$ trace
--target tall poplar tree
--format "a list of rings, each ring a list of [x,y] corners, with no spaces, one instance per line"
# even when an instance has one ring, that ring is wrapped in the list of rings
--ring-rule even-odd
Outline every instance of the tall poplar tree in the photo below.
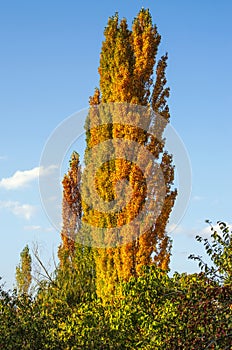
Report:
[[[106,247],[99,246],[95,249],[96,279],[96,286],[98,295],[103,298],[113,292],[118,281],[127,280],[132,276],[138,276],[142,266],[154,264],[167,271],[169,265],[171,242],[165,230],[178,192],[172,188],[174,177],[174,167],[172,163],[172,156],[164,150],[164,140],[162,136],[164,129],[170,118],[168,103],[169,89],[166,85],[165,71],[167,66],[167,54],[163,56],[157,61],[157,53],[161,38],[152,20],[149,10],[142,9],[134,20],[131,31],[128,27],[126,19],[119,20],[117,13],[110,18],[104,32],[105,38],[102,45],[99,70],[100,85],[90,99],[90,109],[86,121],[86,147],[85,160],[86,168],[83,174],[82,203],[83,214],[82,223],[90,227],[90,234],[93,241],[97,242],[95,236],[102,232],[102,241]],[[161,166],[165,193],[159,215],[149,229],[131,239],[118,241],[115,245],[104,237],[104,229],[122,226],[130,222],[137,214],[146,200],[146,185],[144,181],[144,175],[133,162],[123,160],[123,155],[128,154],[127,146],[120,150],[122,156],[114,160],[107,159],[107,153],[114,149],[114,139],[122,139],[132,141],[145,146]],[[157,137],[153,137],[143,129],[136,128],[131,125],[123,126],[110,110],[112,104],[122,103],[136,105],[151,109],[162,118],[154,118],[149,114],[133,116],[144,124],[149,125]],[[133,190],[133,198],[125,208],[119,211],[117,215],[107,212],[103,216],[101,210],[95,210],[99,203],[99,197],[106,202],[111,202],[116,198],[115,187],[120,179],[128,180]],[[145,172],[152,174],[155,190],[160,192],[157,175],[151,169],[154,163],[148,161]],[[101,149],[101,154],[106,154],[104,163],[98,157],[94,145]],[[96,193],[91,192],[91,186],[95,186]],[[94,229],[101,227],[102,231]],[[104,113],[98,112],[104,109]],[[95,172],[99,164],[100,168]],[[91,176],[95,178],[94,182]]]

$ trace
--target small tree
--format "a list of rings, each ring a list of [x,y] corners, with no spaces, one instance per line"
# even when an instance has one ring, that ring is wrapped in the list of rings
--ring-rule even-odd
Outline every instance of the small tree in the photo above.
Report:
[[[16,277],[17,289],[20,295],[21,294],[28,294],[32,279],[31,270],[31,256],[30,254],[28,245],[26,245],[24,249],[22,251],[20,255],[21,260],[19,265],[16,268]]]
[[[211,236],[211,243],[207,238],[203,239],[201,236],[196,236],[196,240],[200,242],[204,241],[204,245],[206,252],[213,262],[213,266],[208,266],[208,264],[203,261],[201,256],[190,255],[189,258],[195,260],[199,262],[199,266],[205,274],[214,279],[225,285],[227,284],[231,285],[232,281],[232,235],[230,230],[228,226],[225,222],[219,221],[217,223],[219,226],[221,233],[217,232],[210,221],[206,220],[210,227],[212,233]]]

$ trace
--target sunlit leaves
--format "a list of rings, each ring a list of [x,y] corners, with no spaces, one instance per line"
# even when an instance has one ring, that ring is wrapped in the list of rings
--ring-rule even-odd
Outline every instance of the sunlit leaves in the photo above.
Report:
[[[29,290],[32,280],[32,273],[31,275],[32,265],[31,267],[32,261],[31,256],[30,254],[28,245],[26,245],[20,255],[20,263],[16,268],[16,277],[17,289],[19,294],[28,294]]]
[[[213,278],[221,283],[231,285],[232,281],[232,235],[230,230],[227,224],[219,220],[217,223],[221,232],[219,234],[213,226],[211,222],[207,220],[206,222],[209,224],[211,232],[211,239],[201,237],[196,235],[196,240],[203,243],[205,250],[207,254],[210,258],[213,264],[212,266],[208,266],[208,264],[204,262],[201,256],[190,255],[189,258],[198,261],[199,266],[204,273],[209,276]]]
[[[152,20],[149,10],[141,9],[132,24],[132,29],[128,28],[126,19],[119,20],[118,12],[109,19],[104,32],[105,38],[102,45],[99,70],[100,85],[90,99],[90,109],[86,121],[86,139],[87,145],[85,155],[86,167],[83,174],[82,201],[83,215],[82,220],[91,226],[103,228],[112,228],[121,227],[129,223],[137,216],[147,199],[146,190],[146,176],[153,176],[154,192],[157,199],[157,204],[161,206],[161,193],[165,193],[163,206],[155,225],[152,225],[141,233],[135,231],[132,235],[127,228],[121,231],[123,235],[116,240],[104,237],[104,229],[99,244],[115,246],[115,248],[95,249],[97,292],[99,296],[106,296],[105,290],[109,290],[111,295],[117,283],[123,280],[128,280],[132,276],[138,276],[142,267],[153,264],[167,270],[169,265],[171,242],[166,233],[166,228],[175,200],[177,193],[172,187],[174,178],[174,168],[172,164],[172,157],[164,151],[164,140],[162,136],[165,127],[169,120],[169,112],[166,100],[169,95],[165,73],[167,65],[167,54],[157,61],[157,53],[161,38]],[[162,116],[162,121],[152,118],[150,114],[144,115],[134,113],[126,115],[127,124],[123,118],[125,111],[121,112],[121,117],[110,112],[108,105],[113,102],[117,103],[121,102],[149,107]],[[137,161],[146,166],[143,174],[130,160],[129,141],[134,142],[144,147],[154,156],[152,161],[142,154],[137,156]],[[125,190],[123,185],[126,181],[131,187],[131,192],[121,196],[121,200],[118,204],[122,209],[115,207],[110,211],[104,213],[99,208],[99,198],[111,203],[117,197],[116,190],[123,194]],[[113,141],[117,139],[124,140],[124,146],[120,146],[119,157],[113,161],[107,161],[107,155],[114,152],[116,147]],[[155,161],[159,160],[164,184],[160,187],[160,180],[154,170]],[[106,159],[102,164],[95,149],[96,145]],[[142,128],[135,127],[135,119],[138,126],[141,123],[151,130],[153,134],[147,132]],[[94,182],[88,177],[87,172],[97,178]],[[96,192],[91,191],[90,186],[96,186]],[[123,197],[129,198],[125,203],[123,207]],[[147,211],[152,212],[155,208],[148,208]],[[95,171],[99,162],[99,170]],[[104,113],[98,112],[105,108]]]

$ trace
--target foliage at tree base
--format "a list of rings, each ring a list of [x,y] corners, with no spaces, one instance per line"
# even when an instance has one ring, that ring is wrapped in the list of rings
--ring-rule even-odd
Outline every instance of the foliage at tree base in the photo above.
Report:
[[[116,297],[103,306],[101,300],[96,298],[83,302],[69,304],[66,299],[59,298],[59,294],[53,293],[54,285],[40,293],[33,299],[28,296],[7,293],[1,290],[0,303],[0,349],[14,350],[21,349],[63,349],[67,350],[88,349],[196,349],[231,349],[232,335],[232,290],[230,285],[222,286],[208,278],[203,273],[190,275],[184,274],[176,274],[172,277],[154,267],[148,267],[138,279],[131,278],[129,282],[120,285],[120,297]]]

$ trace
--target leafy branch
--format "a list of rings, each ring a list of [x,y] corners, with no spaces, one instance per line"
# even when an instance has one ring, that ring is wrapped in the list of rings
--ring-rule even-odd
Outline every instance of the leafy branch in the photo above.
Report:
[[[199,266],[204,273],[209,277],[223,284],[231,284],[232,276],[232,234],[229,227],[225,222],[219,221],[217,223],[221,232],[219,234],[217,231],[209,220],[206,220],[210,227],[211,233],[211,243],[208,238],[203,238],[197,234],[196,239],[199,242],[203,242],[205,250],[207,254],[210,258],[213,263],[211,267],[203,260],[202,256],[198,256],[191,254],[188,258],[199,262]]]

